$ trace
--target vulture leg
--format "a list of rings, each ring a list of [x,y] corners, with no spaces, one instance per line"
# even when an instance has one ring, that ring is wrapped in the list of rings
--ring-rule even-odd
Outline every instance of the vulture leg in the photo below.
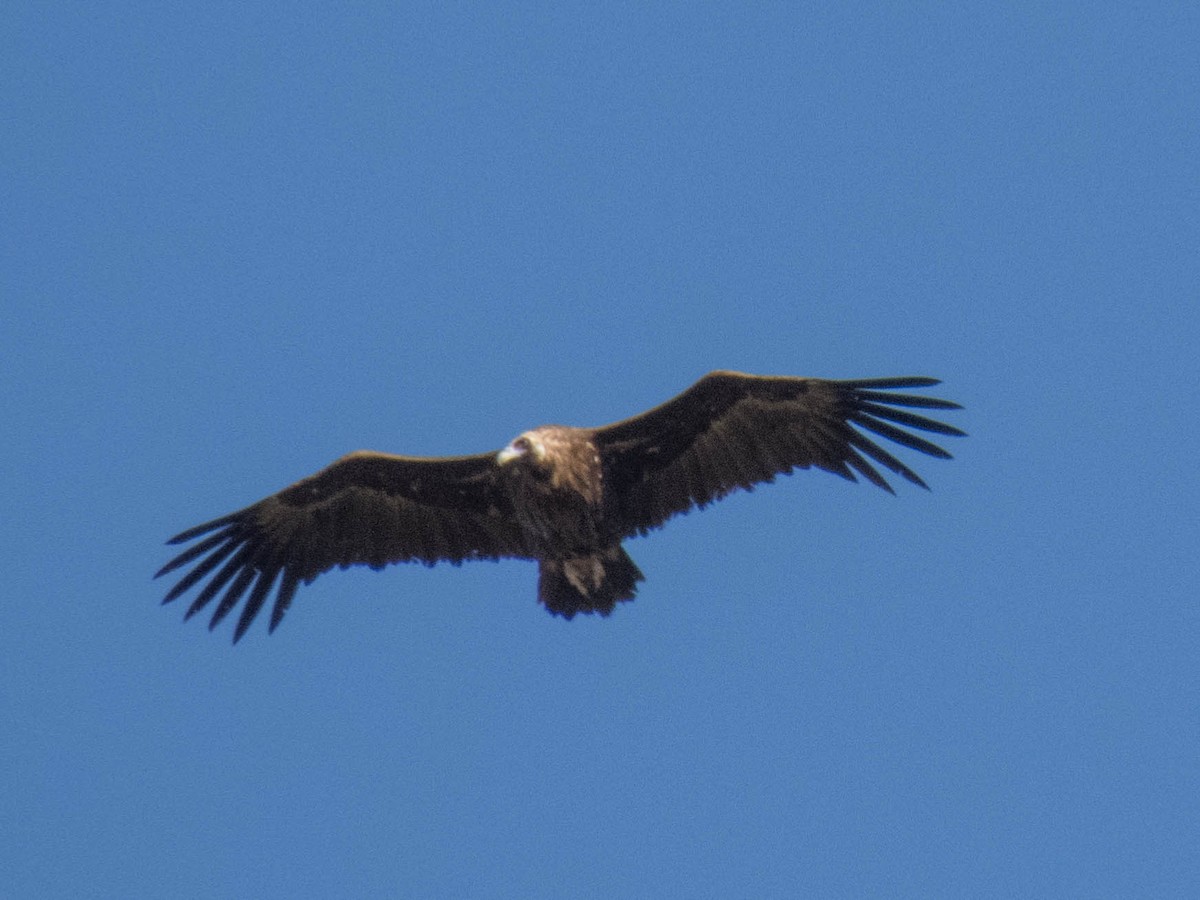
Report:
[[[603,616],[610,615],[618,602],[632,600],[636,592],[636,584],[645,579],[636,565],[619,544],[585,557],[563,560],[542,560],[539,565],[538,600],[553,614],[569,619],[578,613],[599,613]]]

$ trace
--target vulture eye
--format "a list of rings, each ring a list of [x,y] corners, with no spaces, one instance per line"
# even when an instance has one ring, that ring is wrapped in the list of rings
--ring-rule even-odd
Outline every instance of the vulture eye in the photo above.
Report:
[[[530,449],[530,443],[527,437],[519,437],[513,442],[513,446],[517,449],[525,451]]]

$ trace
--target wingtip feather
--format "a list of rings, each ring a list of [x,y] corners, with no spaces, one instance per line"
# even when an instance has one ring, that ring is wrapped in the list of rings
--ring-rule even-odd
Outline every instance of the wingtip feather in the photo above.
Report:
[[[166,545],[175,545],[187,542],[201,535],[220,527],[237,521],[242,517],[242,513],[234,513],[193,527],[182,532],[167,540]]]

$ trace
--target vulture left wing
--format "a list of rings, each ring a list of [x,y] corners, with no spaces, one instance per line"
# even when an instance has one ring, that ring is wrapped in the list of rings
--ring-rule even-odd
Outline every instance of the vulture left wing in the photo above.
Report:
[[[519,531],[514,525],[509,502],[496,485],[494,454],[444,458],[416,458],[361,451],[342,458],[327,468],[243,510],[193,528],[174,537],[169,543],[178,545],[208,535],[164,566],[155,578],[194,562],[194,566],[167,594],[163,602],[171,602],[217,570],[190,605],[186,617],[193,616],[224,590],[209,625],[214,628],[250,591],[233,636],[236,643],[259,612],[274,585],[279,582],[269,627],[273,631],[287,610],[300,582],[308,583],[330,568],[362,563],[378,569],[391,562],[418,561],[428,564],[528,555]]]
[[[737,489],[746,489],[796,468],[817,467],[854,481],[857,473],[883,489],[894,492],[872,462],[922,487],[928,487],[918,475],[858,428],[932,456],[950,458],[946,450],[899,426],[951,436],[964,435],[959,429],[900,408],[957,409],[959,404],[920,395],[891,393],[894,389],[930,387],[940,381],[921,377],[842,381],[713,372],[673,399],[645,413],[594,431],[603,460],[610,519],[619,538],[646,532],[694,506],[702,507]]]

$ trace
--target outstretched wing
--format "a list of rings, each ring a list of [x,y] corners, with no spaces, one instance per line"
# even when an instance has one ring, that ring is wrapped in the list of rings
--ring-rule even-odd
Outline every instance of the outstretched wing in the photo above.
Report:
[[[391,562],[418,561],[428,564],[527,555],[519,529],[514,525],[508,500],[496,486],[493,454],[445,458],[413,458],[361,451],[342,458],[323,470],[243,510],[187,530],[168,541],[176,545],[204,538],[163,566],[155,578],[194,563],[190,571],[170,590],[162,602],[169,603],[209,577],[187,611],[187,618],[200,611],[224,590],[213,614],[210,629],[220,622],[249,591],[233,637],[236,643],[259,612],[277,581],[278,587],[269,626],[273,632],[287,610],[300,582],[309,583],[325,570],[362,563],[377,569]]]
[[[751,375],[718,371],[707,375],[682,394],[645,413],[594,431],[603,461],[609,507],[607,512],[615,534],[622,537],[645,532],[693,506],[701,507],[739,488],[746,489],[796,468],[817,467],[854,481],[857,474],[887,491],[894,492],[875,466],[881,466],[917,485],[928,487],[918,475],[859,429],[933,456],[949,459],[949,452],[902,427],[952,436],[964,435],[959,429],[897,407],[957,409],[959,404],[919,395],[891,393],[894,389],[931,387],[939,380],[919,377],[843,381]]]

